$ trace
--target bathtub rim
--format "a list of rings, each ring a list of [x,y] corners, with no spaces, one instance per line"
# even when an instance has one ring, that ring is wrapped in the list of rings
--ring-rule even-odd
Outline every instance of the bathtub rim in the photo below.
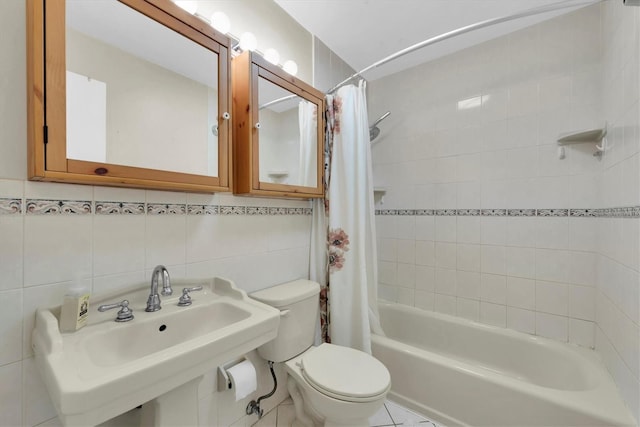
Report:
[[[595,351],[579,346],[492,325],[488,325],[446,314],[423,310],[397,303],[381,301],[378,306],[395,309],[424,317],[432,317],[445,322],[452,322],[462,326],[477,328],[529,341],[537,345],[549,345],[561,351],[569,351],[589,364],[597,378],[598,383],[595,388],[584,390],[565,390],[546,387],[538,384],[526,382],[516,378],[474,365],[466,361],[455,359],[384,336],[372,334],[372,352],[376,344],[388,346],[417,357],[425,356],[430,361],[440,366],[481,376],[492,383],[505,387],[510,387],[544,401],[555,403],[560,402],[571,410],[582,412],[594,418],[605,419],[612,425],[637,426],[630,410],[623,401],[610,373],[606,369],[599,354]],[[466,425],[464,422],[399,394],[393,388],[393,377],[390,398],[419,411],[427,411],[435,418],[442,418],[442,422],[454,425]],[[601,404],[585,406],[586,401],[597,402]]]

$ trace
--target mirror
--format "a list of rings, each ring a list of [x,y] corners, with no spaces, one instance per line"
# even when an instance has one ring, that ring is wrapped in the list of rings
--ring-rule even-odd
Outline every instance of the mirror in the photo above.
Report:
[[[258,90],[259,118],[259,178],[261,182],[279,183],[307,187],[316,187],[318,178],[317,169],[317,105],[277,85],[263,77],[259,77]]]
[[[31,159],[30,179],[57,180],[87,183],[208,192],[230,190],[229,110],[230,94],[228,89],[229,39],[216,32],[203,21],[187,13],[168,0],[29,0],[31,23],[36,31],[41,24],[45,45],[29,47],[33,62],[42,61],[38,54],[46,46],[43,85],[46,89],[46,104],[42,107],[45,147],[38,146],[37,135],[38,116],[31,120],[36,128],[31,149],[37,159]],[[41,166],[37,153],[43,150]],[[35,105],[39,102],[37,94],[32,97]],[[38,44],[36,36],[29,42]],[[64,114],[48,113],[55,110]]]
[[[234,193],[279,197],[296,197],[307,198],[323,196],[322,168],[324,135],[324,94],[264,60],[261,56],[248,51],[233,59],[234,111],[234,142],[235,164]]]

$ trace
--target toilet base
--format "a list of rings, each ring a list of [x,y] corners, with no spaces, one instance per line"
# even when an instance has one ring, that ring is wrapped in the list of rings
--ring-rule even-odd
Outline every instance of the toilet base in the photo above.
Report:
[[[287,374],[287,387],[295,406],[296,419],[293,425],[300,427],[367,427],[369,418],[375,414],[383,405],[387,393],[386,391],[375,399],[358,403],[340,400],[323,394],[310,385],[303,376],[299,363],[304,353],[284,363]],[[314,351],[313,347],[306,351]]]
[[[369,427],[368,418],[361,420],[351,419],[346,423],[340,423],[328,419],[324,419],[321,415],[316,413],[314,409],[306,406],[302,395],[295,380],[290,376],[287,377],[287,387],[293,401],[296,415],[294,422],[292,423],[292,427]]]

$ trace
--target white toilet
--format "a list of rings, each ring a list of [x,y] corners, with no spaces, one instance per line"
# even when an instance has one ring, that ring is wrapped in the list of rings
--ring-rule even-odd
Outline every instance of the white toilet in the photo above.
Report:
[[[296,418],[294,425],[309,426],[368,426],[368,419],[381,408],[391,384],[389,372],[383,364],[369,354],[349,348],[325,343],[313,348],[314,337],[319,307],[319,284],[308,280],[297,280],[253,293],[250,297],[281,310],[281,314],[278,337],[258,348],[258,352],[264,359],[276,362],[285,362],[285,369],[288,374],[287,385],[295,406]]]

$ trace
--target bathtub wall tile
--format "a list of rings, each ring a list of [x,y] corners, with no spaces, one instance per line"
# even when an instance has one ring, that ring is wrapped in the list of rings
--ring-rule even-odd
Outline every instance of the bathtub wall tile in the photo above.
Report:
[[[511,307],[531,310],[535,310],[535,281],[531,279],[525,279],[517,277],[507,277],[507,304]]]
[[[569,318],[569,342],[581,346],[589,348],[594,348],[595,344],[595,322]]]
[[[507,307],[507,327],[518,331],[531,334],[535,334],[536,330],[535,326],[535,313],[534,311],[522,309],[514,307]]]
[[[389,188],[383,209],[424,209],[412,216],[377,216],[378,238],[415,240],[414,306],[445,312],[455,313],[470,318],[479,304],[479,320],[587,347],[596,346],[637,420],[639,415],[638,388],[640,357],[633,349],[640,324],[640,218],[626,208],[640,205],[640,70],[640,10],[615,1],[599,3],[511,35],[502,41],[510,48],[495,51],[500,39],[411,70],[412,76],[428,74],[432,78],[421,81],[413,78],[410,92],[429,101],[411,105],[412,115],[426,120],[408,120],[402,114],[392,115],[385,123],[391,131],[373,147],[375,183]],[[593,157],[591,145],[567,147],[565,160],[556,158],[557,135],[575,129],[599,126],[608,122],[608,148],[601,161]],[[396,86],[403,74],[371,81],[369,101],[372,108],[404,110],[407,93]],[[470,63],[476,56],[490,57],[490,72],[476,74],[462,85],[441,70],[458,63]],[[381,277],[398,293],[397,268],[383,263],[400,261],[389,249],[381,263]],[[474,92],[487,99],[476,111],[456,111],[454,106]],[[547,34],[533,56],[527,34]],[[551,34],[571,34],[558,49]],[[409,261],[411,255],[405,249],[402,260]],[[408,290],[411,282],[401,280]]]
[[[564,316],[568,316],[569,296],[569,289],[567,285],[559,283],[536,281],[536,311]]]
[[[480,321],[483,323],[495,326],[506,327],[507,319],[506,306],[502,305],[485,302],[481,302],[480,307]]]
[[[420,309],[434,311],[435,309],[435,293],[426,291],[416,290],[415,293],[415,304],[414,302],[415,307]]]
[[[567,317],[544,313],[540,312],[536,312],[536,334],[544,337],[566,342],[568,339],[568,319]]]
[[[587,215],[589,209],[604,208],[600,186],[603,165],[586,150],[569,146],[565,160],[557,159],[557,134],[569,131],[574,124],[589,123],[602,102],[603,76],[601,67],[602,45],[574,36],[566,44],[580,59],[572,62],[558,57],[554,50],[536,50],[539,55],[530,55],[530,32],[570,30],[600,16],[600,6],[596,5],[586,15],[571,15],[510,35],[503,40],[510,47],[496,52],[496,42],[483,44],[407,72],[413,76],[428,73],[432,78],[411,87],[416,96],[424,95],[428,102],[412,104],[412,113],[429,119],[414,121],[400,115],[391,116],[386,123],[393,131],[372,148],[376,184],[389,188],[382,209],[395,210],[417,209],[413,215],[377,215],[379,246],[384,241],[389,246],[379,250],[380,283],[394,288],[394,299],[414,289],[414,305],[452,313],[454,300],[458,316],[473,317],[477,306],[479,319],[536,334],[536,312],[564,317],[567,322],[550,323],[561,328],[555,335],[543,327],[544,333],[568,341],[567,320],[594,321],[594,291],[597,274],[599,238],[597,217]],[[403,107],[407,94],[397,89],[399,74],[371,82],[369,102],[375,108]],[[464,89],[441,68],[454,63],[473,63],[477,57],[491,57],[489,71],[465,80]],[[483,102],[477,111],[454,110],[459,100],[468,98],[470,93],[482,94]],[[618,182],[635,171],[629,166],[626,176],[621,168],[608,180]],[[617,236],[608,240],[611,248],[626,237],[616,229]],[[590,39],[600,39],[598,28],[590,34]],[[622,202],[623,194],[609,200]],[[584,216],[570,215],[570,208]],[[633,248],[621,252],[632,254]],[[640,311],[628,306],[630,312]]]
[[[476,300],[464,298],[457,298],[457,307],[456,305],[457,312],[457,316],[470,320],[478,322],[480,319],[480,302]]]
[[[414,289],[411,289],[400,287],[397,290],[397,303],[410,306],[414,306],[415,297],[414,293]]]
[[[596,333],[595,346],[619,388],[624,399],[637,421],[640,421],[640,356],[639,352],[640,320],[638,315],[640,302],[640,218],[599,218],[596,234],[597,260],[596,276],[595,315]],[[616,2],[603,2],[602,7],[602,40],[606,52],[603,56],[602,69],[603,117],[609,124],[611,150],[603,154],[600,191],[603,206],[609,206],[616,202],[621,206],[634,206],[640,195],[640,172],[638,148],[640,144],[640,93],[638,86],[640,75],[638,64],[640,60],[640,9],[626,7]]]
[[[452,315],[456,315],[456,298],[453,296],[436,293],[434,303],[434,310],[440,313]]]

